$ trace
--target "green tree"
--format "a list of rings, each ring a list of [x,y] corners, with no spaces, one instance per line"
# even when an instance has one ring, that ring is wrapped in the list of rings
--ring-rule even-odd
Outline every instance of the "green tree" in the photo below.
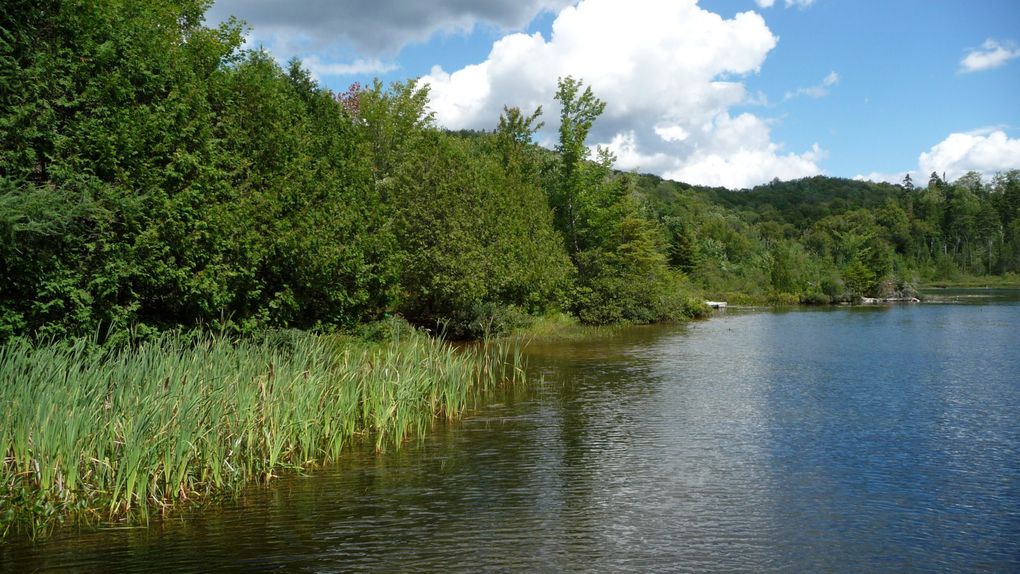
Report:
[[[20,90],[3,90],[0,99],[0,176],[8,182],[3,188],[10,216],[22,220],[25,213],[10,213],[49,201],[48,211],[74,214],[59,240],[25,242],[27,235],[14,234],[12,249],[39,263],[26,266],[14,263],[0,294],[4,317],[14,317],[21,331],[45,334],[79,334],[95,332],[100,324],[137,322],[146,304],[139,284],[145,280],[149,255],[138,243],[160,222],[180,217],[167,212],[173,198],[187,192],[209,160],[210,127],[207,78],[235,53],[242,35],[234,22],[213,31],[200,27],[204,2],[123,3],[110,1],[5,3],[0,28],[0,83],[21,86]]]
[[[358,92],[357,118],[365,133],[367,144],[367,152],[370,156],[376,181],[382,181],[396,171],[407,156],[423,144],[422,140],[434,127],[434,114],[428,111],[429,85],[421,85],[416,81],[394,82],[387,88],[378,80],[374,80],[372,87]]]
[[[560,104],[559,142],[556,149],[559,156],[559,174],[551,194],[551,202],[556,213],[558,226],[564,232],[568,246],[575,260],[584,248],[581,243],[579,227],[583,224],[580,213],[590,186],[598,182],[592,177],[606,172],[609,166],[602,164],[599,171],[594,173],[586,162],[590,155],[586,142],[587,136],[596,119],[602,114],[606,103],[596,97],[590,87],[584,87],[580,81],[568,76],[559,80],[556,99]]]
[[[505,171],[520,180],[534,182],[539,180],[541,166],[533,140],[534,134],[543,127],[544,123],[538,120],[543,112],[540,106],[532,114],[525,116],[518,107],[504,107],[504,111],[500,118],[495,134],[495,145]]]
[[[350,116],[293,61],[286,73],[265,53],[239,51],[243,29],[233,20],[214,30],[201,26],[206,1],[84,2],[5,3],[0,22],[0,83],[24,82],[27,90],[17,97],[5,89],[0,99],[3,139],[0,145],[0,227],[6,236],[0,294],[0,332],[48,335],[96,333],[111,325],[163,327],[221,324],[241,330],[267,325],[307,327],[348,323],[376,315],[388,306],[393,274],[385,213],[380,210],[361,133]],[[43,225],[27,224],[44,215]]]
[[[633,177],[614,174],[612,166],[615,159],[608,151],[600,149],[593,162],[585,142],[592,125],[605,109],[605,104],[578,80],[568,77],[560,80],[556,98],[561,105],[557,171],[549,193],[557,218],[558,227],[565,237],[568,250],[577,269],[577,276],[571,306],[574,313],[587,323],[609,323],[621,321],[647,322],[675,316],[685,311],[684,295],[677,276],[667,266],[665,235],[662,228],[643,215],[635,192]]]

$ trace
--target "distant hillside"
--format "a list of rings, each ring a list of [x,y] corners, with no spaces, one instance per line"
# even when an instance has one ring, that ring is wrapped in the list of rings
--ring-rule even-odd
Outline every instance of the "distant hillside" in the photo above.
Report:
[[[740,213],[744,219],[788,223],[799,229],[810,227],[815,222],[825,217],[863,208],[874,209],[882,207],[891,199],[896,200],[903,192],[900,186],[824,176],[817,176],[788,181],[775,181],[746,190],[735,191],[717,187],[706,187],[665,180],[657,176],[644,174],[637,177],[637,187],[640,192],[656,201],[669,201],[679,194],[697,194],[709,202]]]

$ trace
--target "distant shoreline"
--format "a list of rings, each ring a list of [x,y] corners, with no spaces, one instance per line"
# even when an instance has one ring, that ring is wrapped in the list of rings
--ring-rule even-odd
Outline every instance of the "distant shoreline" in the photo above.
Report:
[[[1009,275],[971,277],[952,280],[941,280],[923,284],[918,288],[922,290],[961,289],[976,289],[1015,288],[1020,289],[1020,276],[1010,274]]]

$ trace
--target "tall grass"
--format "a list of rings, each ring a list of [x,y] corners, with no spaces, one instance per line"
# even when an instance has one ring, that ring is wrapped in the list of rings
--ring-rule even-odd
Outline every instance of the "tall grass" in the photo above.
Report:
[[[35,532],[57,520],[107,519],[134,515],[146,518],[151,510],[169,508],[182,501],[250,482],[268,480],[283,469],[312,466],[335,460],[353,439],[373,440],[377,450],[425,433],[436,417],[456,417],[468,407],[474,392],[503,383],[523,381],[521,347],[510,340],[457,349],[419,334],[378,344],[299,333],[286,341],[236,342],[212,338],[197,342],[170,335],[132,349],[106,353],[85,342],[41,347],[17,341],[0,349],[0,442],[3,458],[0,468],[0,536],[17,529]]]

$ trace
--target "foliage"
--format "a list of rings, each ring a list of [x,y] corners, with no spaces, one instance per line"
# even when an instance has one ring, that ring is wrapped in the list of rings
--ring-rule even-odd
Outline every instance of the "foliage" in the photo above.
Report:
[[[901,186],[818,177],[786,182],[778,181],[746,191],[699,188],[646,176],[638,178],[639,187],[668,234],[670,263],[684,270],[712,297],[742,296],[759,301],[783,299],[782,293],[807,302],[848,301],[861,296],[906,296],[910,289],[885,289],[885,285],[913,285],[919,280],[950,279],[960,275],[998,274],[1016,272],[1017,237],[1010,230],[1017,225],[1020,170],[1011,170],[984,184],[976,173],[967,174],[952,184],[933,174],[927,187],[914,187],[912,180]]]
[[[196,328],[248,335],[267,328],[337,330],[398,313],[412,323],[442,330],[449,336],[474,337],[527,324],[532,317],[563,310],[590,324],[655,321],[696,315],[700,290],[715,298],[738,294],[760,301],[845,300],[881,292],[885,284],[1020,271],[1020,171],[1003,172],[990,183],[971,173],[950,184],[934,173],[925,185],[874,184],[819,176],[738,191],[694,187],[645,175],[615,173],[610,152],[588,148],[587,136],[607,106],[581,81],[567,76],[558,83],[559,139],[553,151],[533,143],[543,115],[507,105],[493,132],[446,133],[435,127],[427,85],[414,81],[352,87],[339,95],[322,88],[296,60],[281,68],[266,52],[241,49],[244,27],[234,20],[212,29],[204,26],[205,0],[159,0],[137,3],[114,0],[10,0],[0,10],[0,339],[91,336],[155,336],[164,329]]]
[[[405,333],[376,344],[296,332],[236,343],[220,338],[195,338],[168,334],[135,347],[104,351],[86,341],[57,345],[33,345],[23,341],[0,347],[0,441],[5,447],[0,473],[0,537],[14,529],[36,533],[55,519],[106,520],[137,512],[164,511],[181,502],[255,481],[267,481],[283,470],[304,468],[334,460],[359,436],[367,432],[378,449],[422,435],[436,417],[456,417],[468,407],[477,391],[524,380],[520,342],[508,340],[458,349],[416,332]]]
[[[590,151],[585,142],[589,131],[606,105],[578,80],[568,77],[560,80],[556,98],[561,106],[558,155],[547,189],[558,227],[563,235],[577,274],[569,307],[584,323],[605,324],[624,321],[647,322],[684,317],[688,310],[683,302],[686,294],[678,275],[669,269],[662,229],[643,215],[630,177],[615,175],[612,170],[613,157],[607,150],[598,149],[595,161],[589,161]]]
[[[400,247],[402,264],[400,309],[416,323],[440,325],[450,337],[480,336],[479,325],[512,307],[540,314],[553,305],[569,274],[569,263],[563,251],[562,241],[553,228],[551,213],[538,186],[501,165],[494,154],[480,153],[471,143],[434,132],[425,135],[420,146],[407,155],[389,185],[395,212],[394,226]]]
[[[23,89],[4,90],[0,105],[0,253],[0,339],[24,332],[40,336],[83,335],[126,326],[220,325],[243,332],[265,326],[309,327],[351,323],[376,316],[390,304],[395,278],[392,237],[373,187],[370,162],[361,152],[363,134],[345,110],[297,68],[285,73],[265,53],[240,51],[241,27],[232,21],[215,30],[201,27],[205,2],[52,2],[5,5],[0,44],[1,82]]]

